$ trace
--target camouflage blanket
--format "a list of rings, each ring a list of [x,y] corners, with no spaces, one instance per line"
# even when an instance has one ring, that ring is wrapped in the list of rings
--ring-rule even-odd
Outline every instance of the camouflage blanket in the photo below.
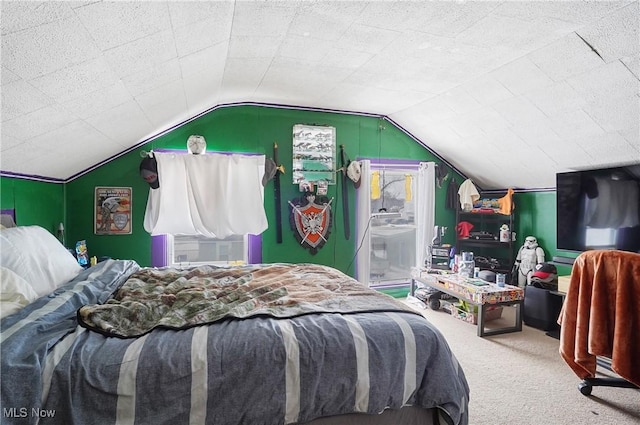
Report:
[[[143,269],[131,275],[106,303],[99,305],[85,305],[78,310],[77,319],[82,326],[108,335],[124,338],[141,336],[156,328],[182,329],[230,318],[242,319],[262,315],[266,315],[278,318],[287,318],[313,313],[352,313],[368,311],[414,311],[407,306],[389,296],[368,288],[349,276],[333,268],[315,264],[291,264],[277,263],[236,267],[201,266],[189,269]]]

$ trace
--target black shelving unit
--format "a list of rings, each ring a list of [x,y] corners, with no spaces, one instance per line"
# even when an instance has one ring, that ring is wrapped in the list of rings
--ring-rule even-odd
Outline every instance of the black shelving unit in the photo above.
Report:
[[[465,238],[457,237],[456,250],[458,254],[464,251],[473,251],[476,262],[476,266],[483,270],[490,270],[498,273],[502,273],[506,274],[507,283],[510,283],[510,276],[515,258],[514,240],[510,237],[508,242],[500,242],[499,234],[500,228],[503,224],[507,224],[509,228],[510,236],[514,230],[514,218],[513,214],[507,215],[497,213],[475,212],[466,212],[458,210],[457,212],[456,223],[464,222],[468,222],[473,225],[472,232],[482,232],[486,234],[477,239],[473,237]]]

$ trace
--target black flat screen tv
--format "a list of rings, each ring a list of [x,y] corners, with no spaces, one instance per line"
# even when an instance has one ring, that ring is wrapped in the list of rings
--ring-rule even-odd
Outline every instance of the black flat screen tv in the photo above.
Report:
[[[640,253],[640,164],[635,165],[560,173],[556,175],[557,222],[557,250],[582,251],[593,249],[616,249]]]

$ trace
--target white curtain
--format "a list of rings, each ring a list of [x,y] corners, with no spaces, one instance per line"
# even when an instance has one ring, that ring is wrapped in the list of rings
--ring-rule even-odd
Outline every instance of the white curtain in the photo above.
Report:
[[[264,172],[265,155],[215,154],[198,155],[154,152],[158,167],[159,189],[150,189],[144,220],[144,229],[153,235],[166,234],[204,235],[209,237],[224,238],[231,235],[261,234],[268,226],[264,205],[264,188],[261,183]]]
[[[371,217],[370,183],[371,177],[371,165],[369,160],[361,160],[361,186],[357,189],[356,208],[357,215],[356,219],[357,235],[356,240],[358,252],[356,258],[356,279],[364,285],[369,286],[370,256],[370,234],[369,229]]]
[[[426,163],[421,162],[418,171],[418,181],[416,199],[416,210],[415,214],[416,226],[416,267],[424,267],[428,252],[427,250],[434,236],[435,216],[435,163],[431,162]]]

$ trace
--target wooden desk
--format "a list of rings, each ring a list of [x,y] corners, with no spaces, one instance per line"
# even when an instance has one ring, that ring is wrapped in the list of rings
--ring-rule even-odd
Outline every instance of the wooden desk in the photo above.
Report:
[[[472,283],[484,280],[464,278],[454,274],[446,275],[435,273],[428,273],[413,269],[410,293],[414,296],[416,285],[421,284],[433,288],[478,307],[477,335],[481,337],[513,332],[518,332],[522,330],[522,312],[524,297],[524,290],[516,286],[508,285],[501,287],[489,282],[485,285],[479,286]],[[485,329],[485,321],[486,305],[514,306],[516,310],[515,325],[494,329]]]

